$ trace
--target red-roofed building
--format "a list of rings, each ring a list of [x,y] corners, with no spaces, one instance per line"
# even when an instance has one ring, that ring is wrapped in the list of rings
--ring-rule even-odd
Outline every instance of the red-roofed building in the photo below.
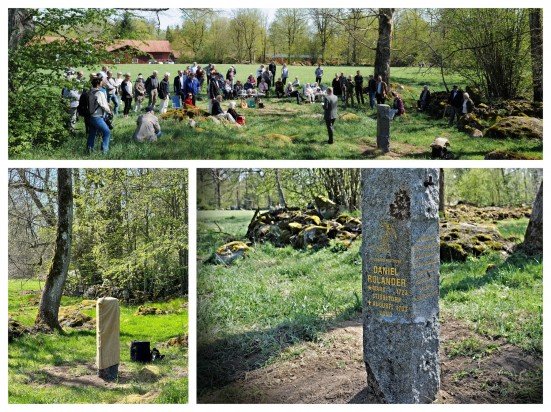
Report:
[[[151,59],[160,62],[166,62],[170,60],[174,60],[174,53],[169,41],[165,40],[116,40],[112,45],[108,46],[106,50],[114,54],[112,61],[103,61],[104,64],[126,64],[130,63],[141,64],[147,64]],[[44,37],[43,40],[47,43],[58,40],[64,40],[59,37]]]
[[[174,57],[172,48],[168,40],[118,40],[106,49],[114,54],[114,61],[103,63],[124,63],[146,64],[150,59],[161,62],[165,62],[173,59]]]

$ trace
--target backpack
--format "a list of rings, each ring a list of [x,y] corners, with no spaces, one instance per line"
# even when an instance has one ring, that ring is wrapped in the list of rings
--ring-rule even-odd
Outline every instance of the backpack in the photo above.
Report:
[[[80,116],[87,118],[91,116],[95,112],[99,106],[95,93],[88,91],[84,91],[81,95],[79,99],[79,103],[77,107],[77,111]]]

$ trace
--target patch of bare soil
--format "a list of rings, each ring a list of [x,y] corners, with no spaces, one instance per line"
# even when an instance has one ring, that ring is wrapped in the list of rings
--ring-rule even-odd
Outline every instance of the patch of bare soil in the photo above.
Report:
[[[371,159],[375,158],[380,159],[400,159],[405,156],[411,156],[412,154],[416,154],[429,153],[429,149],[424,149],[420,147],[398,142],[393,142],[391,145],[391,149],[389,153],[384,153],[374,144],[365,143],[359,146],[359,150],[362,157]]]
[[[40,371],[40,380],[47,386],[56,386],[85,387],[92,387],[111,389],[128,387],[130,383],[134,378],[133,374],[126,368],[124,364],[119,364],[118,376],[118,380],[114,382],[106,381],[97,376],[97,368],[94,363],[87,363],[78,365],[65,365],[51,366],[44,368]],[[31,381],[35,380],[31,376]]]
[[[212,390],[201,395],[197,401],[204,403],[369,403],[362,346],[362,327],[361,320],[342,323],[324,335],[320,340],[296,345],[285,350],[280,360],[266,367],[249,372],[244,377],[221,388]],[[526,387],[537,388],[538,383],[530,380],[535,375],[541,378],[542,360],[526,354],[519,348],[501,341],[491,341],[498,349],[479,359],[464,356],[448,357],[450,343],[474,337],[483,342],[491,342],[486,338],[476,334],[463,322],[450,318],[442,321],[440,350],[441,368],[441,390],[435,403],[451,404],[460,403],[527,403],[542,402],[542,393],[539,401],[531,395],[526,397]],[[542,392],[541,379],[538,386]]]

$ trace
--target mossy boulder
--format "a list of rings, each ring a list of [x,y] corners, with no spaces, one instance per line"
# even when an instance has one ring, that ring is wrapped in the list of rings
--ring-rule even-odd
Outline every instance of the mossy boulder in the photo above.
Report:
[[[484,135],[482,131],[478,129],[472,127],[468,125],[466,125],[464,129],[464,131],[468,134],[473,137],[483,137]]]
[[[441,242],[440,249],[440,259],[443,261],[460,261],[462,262],[467,260],[468,254],[465,252],[460,244],[454,243]]]
[[[527,117],[513,116],[502,119],[489,128],[485,132],[485,136],[499,139],[512,138],[525,138],[543,140],[543,120],[533,117]]]
[[[319,195],[314,198],[316,211],[325,219],[333,219],[339,213],[339,209],[335,202],[332,201],[326,197]]]
[[[508,151],[499,150],[495,150],[485,155],[485,160],[540,160],[540,158],[533,156],[527,155],[520,153]]]
[[[294,239],[294,243],[295,247],[302,248],[322,247],[327,246],[329,242],[328,231],[328,227],[322,226],[313,225],[309,225],[299,232],[299,233]]]
[[[81,312],[72,312],[74,313],[69,313],[59,318],[59,322],[62,327],[76,328],[95,329],[96,325],[95,324],[95,319],[88,315],[84,314]]]
[[[484,96],[482,90],[477,86],[468,85],[465,90],[469,95],[470,99],[474,102],[475,105],[479,105],[481,103]]]
[[[303,225],[297,222],[290,222],[288,226],[293,234],[297,234],[303,227]]]
[[[163,315],[167,313],[166,312],[158,308],[149,306],[141,305],[141,307],[140,305],[135,313],[136,316],[159,315]]]
[[[188,345],[188,336],[186,335],[179,335],[181,336],[170,338],[165,344],[165,346],[170,347],[187,347]]]
[[[339,114],[339,119],[346,122],[351,121],[359,121],[361,118],[357,115],[353,113],[344,113],[340,115]]]
[[[30,328],[26,327],[23,325],[18,321],[14,319],[9,318],[8,321],[8,342],[12,342],[15,338],[19,337],[26,333],[30,333]]]
[[[471,112],[460,117],[458,126],[459,130],[469,133],[474,129],[480,130],[481,131],[485,129],[485,126],[481,119],[479,119],[475,113]]]
[[[228,265],[234,262],[236,259],[245,257],[246,253],[252,250],[246,243],[238,241],[234,241],[223,245],[218,248],[215,253],[215,262]],[[267,226],[268,230],[270,230],[270,226]]]
[[[320,217],[319,217],[315,215],[310,215],[306,217],[306,222],[311,224],[320,225],[321,221]]]
[[[493,224],[454,223],[448,221],[441,225],[440,240],[441,261],[465,261],[468,256],[479,256],[489,250],[503,251],[509,253],[512,251],[512,243],[503,237]]]

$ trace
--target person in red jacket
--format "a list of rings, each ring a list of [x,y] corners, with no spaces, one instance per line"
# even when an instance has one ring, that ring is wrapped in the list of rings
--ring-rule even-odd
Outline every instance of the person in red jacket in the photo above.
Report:
[[[403,102],[399,94],[395,92],[392,92],[392,96],[394,97],[393,107],[390,111],[390,116],[392,120],[395,116],[400,116],[404,114],[405,110]]]

